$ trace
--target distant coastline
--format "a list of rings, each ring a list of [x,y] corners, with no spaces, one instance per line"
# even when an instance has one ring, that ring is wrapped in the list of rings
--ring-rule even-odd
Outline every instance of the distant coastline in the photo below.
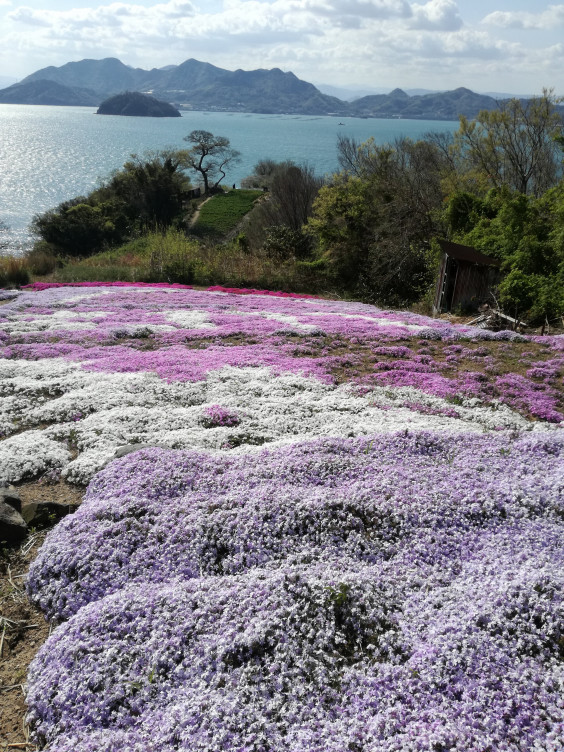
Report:
[[[333,117],[425,120],[456,121],[460,115],[473,119],[480,111],[497,109],[500,101],[489,95],[478,94],[462,86],[451,91],[409,94],[398,87],[388,94],[367,95],[349,102],[322,92],[312,84],[299,79],[292,73],[278,69],[246,71],[242,70],[230,71],[191,58],[180,64],[152,70],[132,69],[114,57],[100,60],[84,60],[57,67],[51,66],[35,72],[17,83],[0,90],[0,103],[98,107],[107,98],[134,92],[157,99],[181,111],[194,112],[200,111],[290,115],[312,115]]]

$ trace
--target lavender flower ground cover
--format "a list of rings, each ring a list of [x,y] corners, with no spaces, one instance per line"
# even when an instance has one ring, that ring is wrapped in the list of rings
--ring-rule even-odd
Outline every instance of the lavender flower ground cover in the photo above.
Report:
[[[82,507],[52,530],[28,575],[28,593],[56,627],[31,666],[29,678],[29,719],[38,742],[50,752],[238,751],[441,752],[447,750],[560,752],[564,746],[563,526],[562,337],[525,338],[509,332],[494,334],[402,312],[331,301],[161,287],[87,286],[24,291],[0,308],[1,472],[10,483],[44,475],[89,485]],[[139,444],[147,447],[118,458],[117,448]]]

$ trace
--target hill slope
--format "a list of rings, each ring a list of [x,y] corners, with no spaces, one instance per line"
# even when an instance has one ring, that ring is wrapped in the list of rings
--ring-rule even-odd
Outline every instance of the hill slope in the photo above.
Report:
[[[146,93],[168,102],[173,102],[187,109],[201,109],[279,113],[286,112],[312,114],[347,114],[349,110],[347,104],[334,97],[324,95],[311,84],[300,80],[293,73],[285,73],[278,69],[249,71],[238,70],[230,71],[191,58],[180,65],[148,71],[130,68],[113,57],[102,60],[86,60],[68,63],[58,68],[50,67],[38,71],[25,78],[22,83],[50,80],[71,88],[80,86],[96,93],[100,101],[125,90]],[[36,103],[31,96],[27,103]]]
[[[99,100],[97,94],[82,87],[69,86],[47,78],[40,78],[31,80],[26,79],[21,82],[0,90],[0,103],[7,104],[27,104],[65,106],[96,106]]]

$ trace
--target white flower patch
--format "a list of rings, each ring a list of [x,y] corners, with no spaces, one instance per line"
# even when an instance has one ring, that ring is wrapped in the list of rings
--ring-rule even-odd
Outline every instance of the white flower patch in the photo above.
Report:
[[[49,315],[37,315],[24,317],[13,320],[5,320],[0,323],[0,330],[5,332],[14,334],[38,331],[63,331],[68,330],[83,331],[95,328],[97,322],[95,320],[107,316],[106,312],[82,313],[66,309],[57,311]]]
[[[68,480],[85,483],[113,457],[117,448],[126,445],[145,444],[166,446],[172,448],[195,448],[218,452],[250,452],[267,443],[273,446],[324,437],[347,437],[395,432],[405,429],[412,431],[430,430],[454,433],[499,429],[530,430],[543,424],[531,424],[508,408],[457,407],[455,417],[447,413],[453,409],[449,402],[408,389],[376,388],[364,396],[348,384],[336,387],[293,374],[274,376],[268,368],[246,368],[227,367],[209,374],[204,382],[166,384],[150,373],[112,374],[75,373],[68,392],[38,407],[33,413],[35,420],[58,422],[44,431],[51,440],[72,444],[80,453],[63,471]],[[203,418],[206,406],[218,405],[237,414],[239,421],[236,425],[207,427]],[[429,412],[413,410],[410,401],[429,407]]]
[[[0,362],[0,394],[6,395],[2,402],[2,414],[6,420],[21,420],[30,425],[47,422],[63,422],[81,418],[91,413],[114,407],[189,405],[202,401],[202,388],[192,382],[165,382],[152,373],[102,373],[83,370],[80,364],[57,358],[39,361],[13,360]],[[15,401],[7,401],[13,397]]]
[[[51,358],[38,361],[33,361],[22,359],[0,360],[0,395],[5,396],[15,394],[21,395],[26,394],[36,397],[40,395],[54,395],[67,391],[72,384],[80,381],[82,372],[80,363],[69,361],[62,358]]]
[[[0,289],[0,300],[4,301],[7,300],[11,300],[17,298],[22,292],[18,290],[10,290]]]
[[[325,317],[334,316],[338,319],[347,319],[367,321],[379,327],[384,326],[401,327],[413,332],[418,332],[429,328],[428,327],[414,324],[408,324],[400,319],[378,318],[374,316],[369,316],[353,313],[355,314],[338,313],[331,311],[312,311],[308,316],[321,316]]]
[[[218,326],[209,321],[209,316],[207,312],[198,310],[169,310],[162,313],[166,320],[176,324],[183,329],[214,329]]]
[[[245,316],[253,316],[269,320],[280,322],[283,326],[276,330],[275,333],[294,332],[309,334],[319,333],[323,333],[322,329],[315,325],[302,323],[295,315],[274,312],[258,311],[260,312],[234,310],[229,312],[238,317]]]
[[[0,401],[0,438],[7,436],[13,433],[23,425],[30,425],[29,415],[36,405],[36,400],[28,396],[15,396],[3,397]]]
[[[34,477],[50,469],[61,468],[69,462],[71,455],[66,446],[50,438],[43,431],[35,430],[19,434],[6,439],[0,443],[0,480],[13,483],[28,478]]]
[[[55,424],[43,432],[52,450],[54,441],[66,452],[69,443],[80,452],[65,471],[67,478],[84,484],[112,458],[118,446],[132,444],[159,444],[173,448],[201,448],[213,451],[252,451],[266,443],[275,445],[325,436],[342,437],[392,432],[404,429],[461,432],[499,429],[542,430],[548,427],[542,423],[531,423],[505,406],[457,406],[409,387],[375,387],[365,395],[347,384],[335,387],[312,378],[289,374],[274,376],[267,367],[226,368],[208,374],[207,380],[196,382],[167,382],[148,372],[126,373],[100,373],[83,370],[79,364],[57,358],[40,361],[12,360],[0,362],[0,394],[4,395],[0,417],[0,428],[6,436],[22,426],[32,427],[44,423]],[[237,425],[206,428],[202,422],[203,409],[214,404],[233,411],[241,418]],[[7,460],[15,446],[5,440],[2,445]],[[19,464],[12,464],[8,479],[17,480]],[[67,452],[64,464],[71,459]]]
[[[157,292],[170,294],[179,293],[186,293],[186,289],[178,288],[157,287],[117,286],[109,286],[93,288],[87,287],[83,288],[77,287],[68,287],[58,288],[59,294],[69,298],[74,302],[95,298],[100,295],[133,294],[139,295],[148,292]],[[67,305],[67,300],[59,300],[55,305],[62,306]]]

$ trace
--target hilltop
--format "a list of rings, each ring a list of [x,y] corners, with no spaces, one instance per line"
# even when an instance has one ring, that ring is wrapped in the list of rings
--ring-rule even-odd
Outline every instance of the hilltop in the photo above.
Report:
[[[181,113],[173,106],[166,102],[161,101],[153,97],[137,92],[127,92],[113,96],[104,100],[98,109],[96,114],[107,115],[129,116],[152,117],[181,117]]]

